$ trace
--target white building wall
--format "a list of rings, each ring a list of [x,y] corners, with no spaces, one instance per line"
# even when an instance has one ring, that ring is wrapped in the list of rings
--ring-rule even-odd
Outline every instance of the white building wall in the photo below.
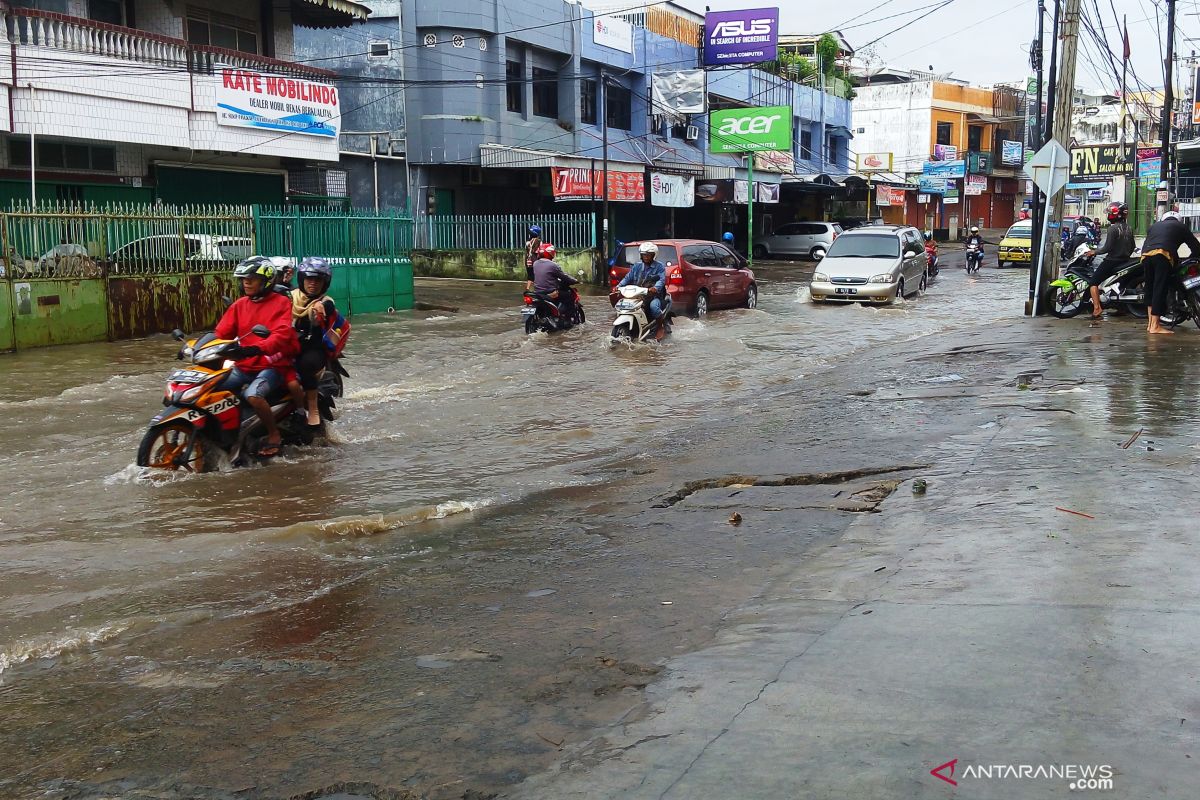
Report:
[[[931,151],[930,132],[932,121],[933,81],[920,82],[858,87],[853,105],[853,117],[856,130],[854,148],[855,152],[893,152],[894,171],[898,173],[920,173]]]

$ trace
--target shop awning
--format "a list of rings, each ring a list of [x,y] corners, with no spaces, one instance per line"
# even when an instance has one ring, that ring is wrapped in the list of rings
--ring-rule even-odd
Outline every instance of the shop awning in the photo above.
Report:
[[[602,165],[602,160],[568,155],[560,152],[514,147],[496,144],[481,144],[480,149],[480,166],[485,168],[538,169],[561,168],[590,169],[594,165],[599,170]],[[641,162],[618,161],[610,158],[608,167],[612,170],[643,170],[647,165]]]
[[[980,113],[970,112],[966,116],[969,122],[980,122],[990,124],[1001,124],[1002,120],[994,116]]]
[[[650,142],[651,169],[659,168],[669,171],[680,172],[710,179],[721,179],[733,177],[733,170],[741,164],[741,159],[733,156],[705,153],[690,142],[673,139],[656,138]]]
[[[325,28],[346,27],[357,21],[365,21],[371,12],[371,8],[351,0],[291,0],[292,22],[306,28]]]
[[[853,134],[846,126],[829,126],[826,128],[828,135],[841,138],[852,139],[854,138]]]

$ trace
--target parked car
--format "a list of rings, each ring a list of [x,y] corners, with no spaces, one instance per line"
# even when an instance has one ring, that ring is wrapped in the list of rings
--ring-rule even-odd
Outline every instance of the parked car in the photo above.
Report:
[[[1001,268],[1014,263],[1022,263],[1029,264],[1031,260],[1032,240],[1032,223],[1029,219],[1012,224],[1000,242],[997,249],[999,264]]]
[[[859,227],[881,225],[885,224],[881,218],[867,218],[849,217],[847,218],[839,218],[832,221],[842,226],[843,230],[848,231]]]
[[[667,267],[667,289],[672,301],[674,313],[704,317],[709,310],[734,307],[755,308],[757,304],[758,290],[753,272],[744,266],[745,262],[722,243],[689,239],[652,239],[659,249],[658,259]],[[629,242],[617,253],[615,263],[610,269],[610,284],[614,287],[627,274],[630,264],[639,261],[638,249],[642,242]]]
[[[108,259],[115,264],[128,263],[178,262],[182,257],[189,261],[213,261],[238,262],[252,254],[253,244],[251,238],[203,234],[169,234],[144,237],[127,243],[113,251]]]
[[[810,285],[810,294],[813,302],[837,301],[882,304],[922,291],[926,288],[928,263],[921,233],[911,226],[873,225],[848,231],[839,236],[817,268]]]
[[[842,226],[836,223],[824,222],[797,222],[784,225],[775,230],[773,234],[756,241],[754,247],[755,258],[765,258],[776,255],[808,257],[817,260],[823,258],[834,241],[843,230]]]

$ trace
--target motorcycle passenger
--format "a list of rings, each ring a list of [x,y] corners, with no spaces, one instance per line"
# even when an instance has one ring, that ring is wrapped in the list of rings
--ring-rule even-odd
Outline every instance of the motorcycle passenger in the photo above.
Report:
[[[1104,259],[1088,279],[1093,304],[1092,319],[1097,320],[1103,318],[1103,310],[1100,297],[1099,286],[1115,274],[1129,258],[1135,248],[1134,234],[1127,221],[1129,207],[1123,203],[1111,203],[1107,215],[1110,224],[1104,244],[1098,249],[1088,250],[1087,256],[1105,255]]]
[[[284,295],[289,295],[292,290],[292,279],[295,273],[296,267],[294,259],[285,257],[270,257],[269,260],[276,269],[276,276],[273,290]]]
[[[1154,223],[1149,229],[1142,248],[1141,262],[1145,271],[1145,283],[1147,295],[1150,300],[1147,331],[1152,334],[1173,334],[1172,330],[1162,326],[1160,316],[1166,312],[1167,295],[1173,279],[1179,247],[1186,244],[1193,255],[1200,256],[1200,243],[1177,211],[1167,211],[1159,222]]]
[[[307,424],[310,429],[320,428],[321,420],[318,405],[318,388],[321,375],[329,365],[329,359],[340,355],[349,334],[350,324],[337,310],[333,300],[326,294],[332,281],[332,270],[325,258],[307,257],[302,260],[298,269],[299,287],[290,294],[292,324],[299,338],[300,352],[294,364],[297,375],[287,385],[294,398],[299,397],[298,407],[303,407],[307,414]]]
[[[542,231],[541,227],[537,225],[529,226],[527,239],[525,245],[525,261],[527,281],[525,290],[530,291],[533,287],[533,264],[538,259],[542,243],[541,235]]]
[[[290,304],[287,298],[271,290],[275,280],[275,269],[269,258],[253,256],[238,264],[233,275],[240,281],[243,295],[228,308],[213,331],[221,339],[239,338],[240,346],[231,349],[227,355],[237,363],[225,380],[222,388],[237,393],[239,389],[266,429],[267,435],[258,455],[266,459],[278,455],[281,445],[281,435],[271,407],[269,398],[283,389],[290,372],[290,367],[273,366],[268,359],[274,355],[285,361],[299,353],[299,343],[291,322]],[[267,338],[259,338],[251,329],[258,325],[264,325],[269,331]]]
[[[556,249],[552,243],[545,243],[539,250],[539,259],[533,263],[533,286],[535,291],[548,297],[555,302],[563,318],[573,320],[575,316],[574,292],[569,289],[579,281],[566,274],[555,261]]]
[[[631,265],[628,272],[618,285],[617,288],[629,285],[647,287],[650,300],[648,310],[651,321],[660,319],[665,309],[665,291],[666,267],[657,259],[658,247],[652,242],[645,242],[639,246],[640,261],[636,264]],[[664,339],[666,332],[665,320],[659,327],[656,333],[656,340]],[[616,292],[610,298],[615,304]]]
[[[731,251],[735,251],[735,237],[733,233],[727,231],[722,236],[722,241]]]

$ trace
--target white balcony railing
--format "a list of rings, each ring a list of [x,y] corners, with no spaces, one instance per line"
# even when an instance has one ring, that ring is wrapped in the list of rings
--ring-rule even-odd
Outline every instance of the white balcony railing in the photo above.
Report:
[[[80,18],[23,8],[0,9],[8,43],[173,67],[192,72],[212,73],[214,63],[223,63],[255,70],[328,80],[335,75],[331,72],[285,61],[213,47],[192,45],[183,40]]]

